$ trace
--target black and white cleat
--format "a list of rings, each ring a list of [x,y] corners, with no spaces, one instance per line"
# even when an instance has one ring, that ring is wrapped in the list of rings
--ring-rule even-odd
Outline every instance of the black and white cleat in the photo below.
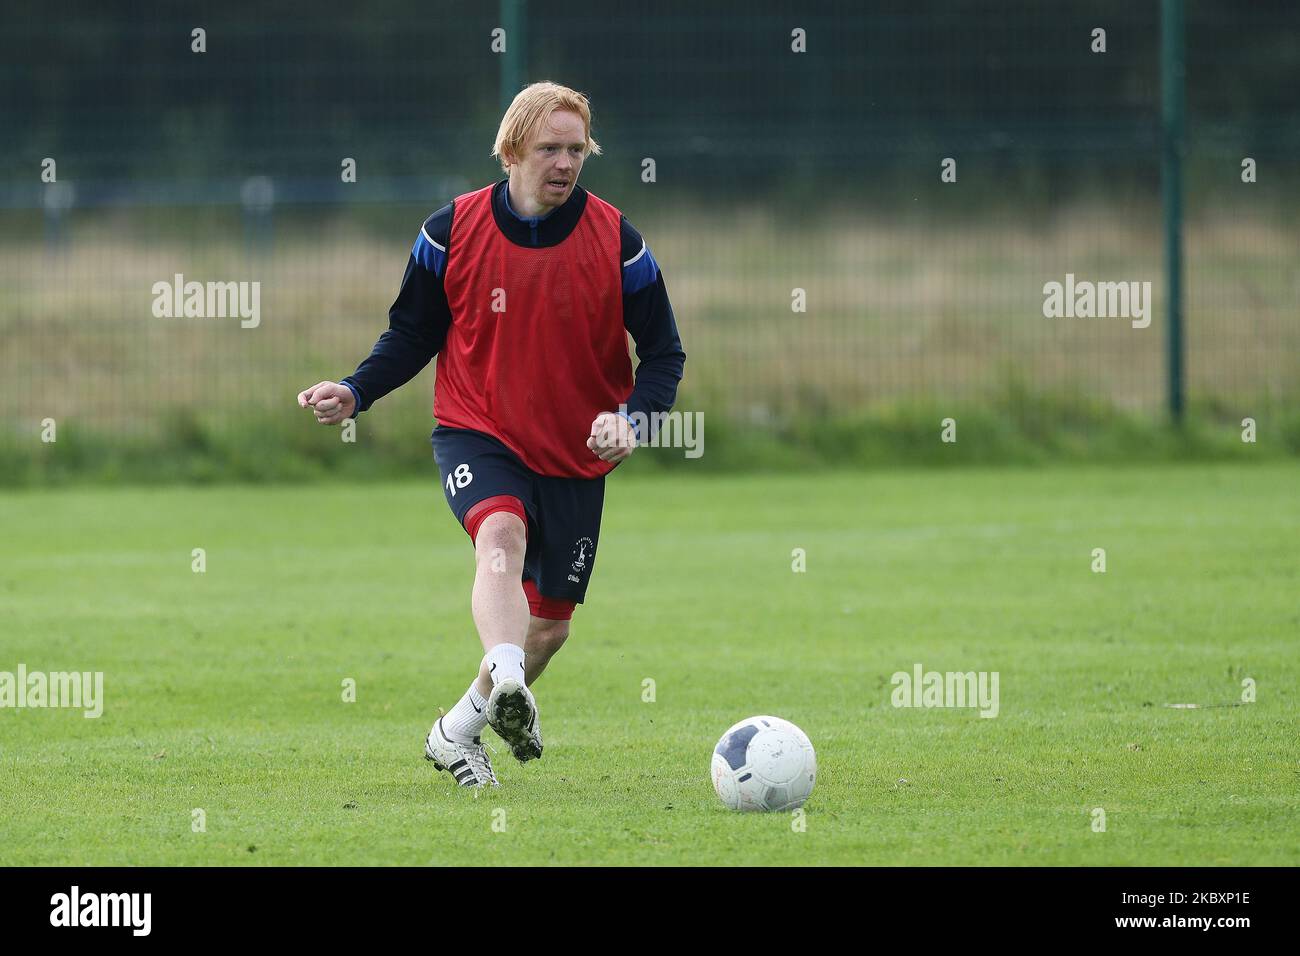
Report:
[[[487,703],[486,714],[489,726],[508,744],[517,760],[522,762],[541,757],[543,748],[539,716],[535,699],[530,690],[519,679],[507,677],[498,682],[492,691]]]

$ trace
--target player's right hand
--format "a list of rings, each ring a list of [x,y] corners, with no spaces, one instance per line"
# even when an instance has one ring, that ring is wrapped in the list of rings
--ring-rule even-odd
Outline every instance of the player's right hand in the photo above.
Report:
[[[346,385],[325,381],[317,384],[303,391],[298,394],[298,404],[303,408],[311,407],[318,422],[325,425],[335,425],[354,415],[356,411],[353,393]]]

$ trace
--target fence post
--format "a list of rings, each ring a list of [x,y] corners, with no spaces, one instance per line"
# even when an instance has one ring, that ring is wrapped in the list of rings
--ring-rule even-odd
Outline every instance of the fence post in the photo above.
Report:
[[[1161,178],[1164,215],[1164,246],[1166,275],[1168,411],[1173,423],[1182,423],[1184,409],[1184,362],[1182,280],[1182,227],[1183,213],[1182,168],[1184,149],[1185,103],[1184,28],[1184,0],[1162,0],[1161,26],[1162,152]]]
[[[523,85],[524,65],[526,50],[525,24],[526,18],[526,0],[501,0],[500,7],[501,25],[506,34],[506,52],[501,55],[500,72],[500,110],[503,114]]]

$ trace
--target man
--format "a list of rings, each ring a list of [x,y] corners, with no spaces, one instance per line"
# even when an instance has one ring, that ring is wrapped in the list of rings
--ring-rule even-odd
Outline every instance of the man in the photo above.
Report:
[[[573,608],[583,601],[598,549],[605,476],[645,438],[633,427],[671,409],[686,361],[661,274],[648,246],[618,210],[576,184],[586,156],[599,153],[586,96],[554,83],[537,83],[522,89],[503,116],[492,152],[509,178],[458,197],[427,218],[414,245],[389,324],[367,359],[341,383],[321,382],[297,396],[321,424],[334,425],[372,407],[379,398],[408,381],[437,355],[432,445],[448,504],[475,544],[476,561],[471,610],[485,654],[478,675],[456,706],[436,720],[425,742],[425,756],[464,787],[498,783],[479,734],[490,725],[521,762],[541,756],[543,745],[535,698],[529,689],[568,637]],[[634,381],[627,343],[631,333],[639,361]]]

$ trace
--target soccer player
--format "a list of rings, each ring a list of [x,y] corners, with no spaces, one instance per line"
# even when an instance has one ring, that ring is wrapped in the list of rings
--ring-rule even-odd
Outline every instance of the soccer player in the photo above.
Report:
[[[385,331],[356,371],[339,382],[321,382],[297,395],[325,426],[354,417],[413,377],[437,355],[432,446],[447,502],[475,545],[476,567],[471,600],[473,618],[485,653],[477,676],[456,705],[435,721],[425,743],[425,756],[462,786],[498,785],[480,733],[490,725],[521,762],[542,756],[543,744],[536,702],[530,688],[568,637],[574,607],[583,602],[598,551],[605,476],[649,437],[636,430],[672,407],[686,360],[662,276],[649,247],[618,209],[576,184],[586,157],[599,152],[585,95],[548,81],[527,86],[516,96],[500,123],[492,155],[498,158],[508,178],[455,198],[423,222]],[[634,379],[628,346],[630,332],[639,362]]]

